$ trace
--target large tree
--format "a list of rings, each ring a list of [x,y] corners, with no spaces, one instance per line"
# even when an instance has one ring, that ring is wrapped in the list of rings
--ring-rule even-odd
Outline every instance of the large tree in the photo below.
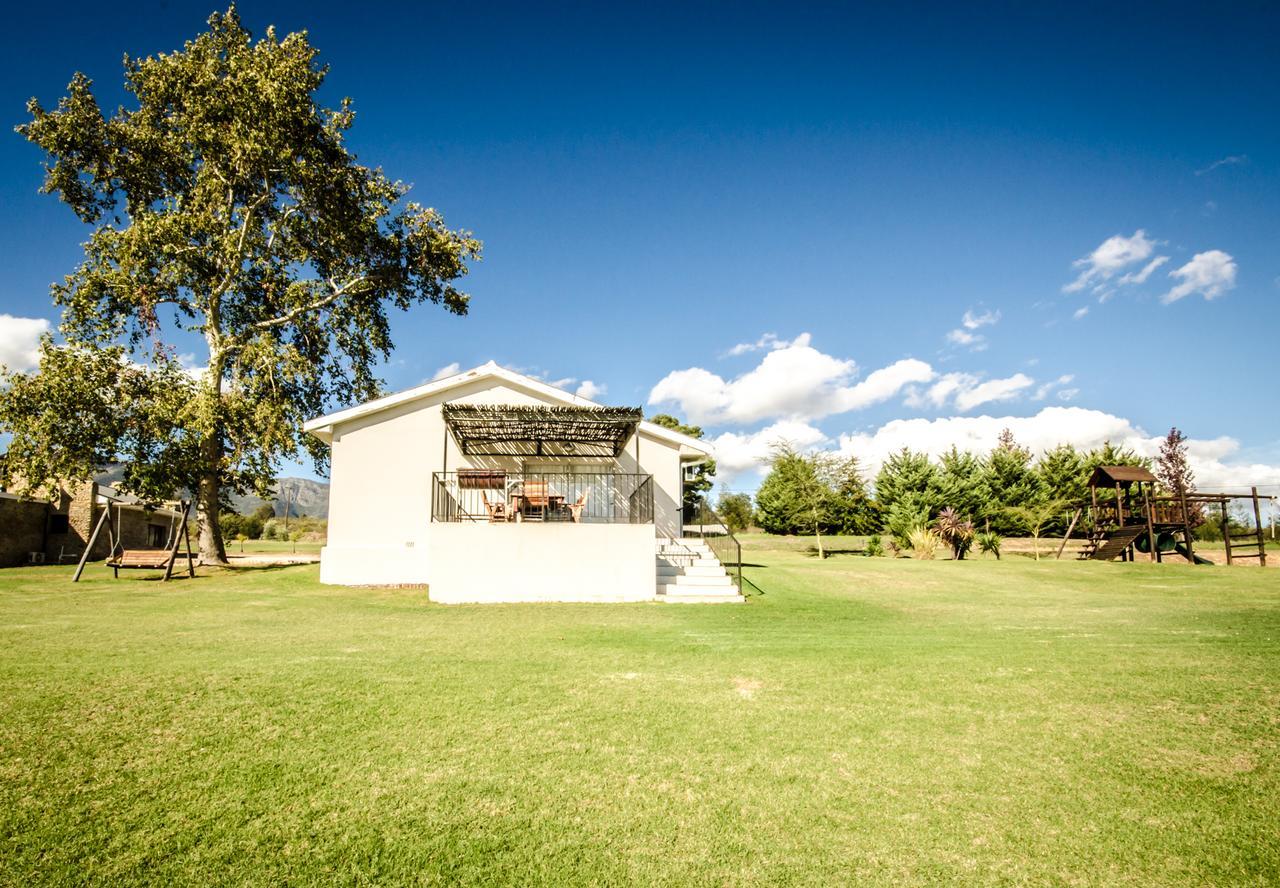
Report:
[[[683,494],[683,505],[686,511],[694,508],[704,500],[713,487],[716,473],[716,464],[714,459],[708,458],[701,463],[695,465],[684,481]],[[659,414],[652,417],[650,421],[665,428],[699,439],[704,435],[703,429],[699,426],[684,423],[676,417],[668,414]]]
[[[1042,490],[1039,478],[1033,469],[1031,452],[1017,443],[1010,430],[1006,429],[1000,433],[997,445],[986,459],[986,483],[990,496],[990,518],[992,526],[997,532],[1007,535],[1029,529],[1019,510],[1041,498]]]
[[[175,52],[125,61],[125,84],[132,106],[104,116],[86,77],[78,72],[53,111],[31,99],[30,120],[17,131],[47,153],[44,192],[58,195],[90,229],[83,262],[51,290],[61,310],[63,346],[46,341],[35,377],[8,376],[0,427],[14,437],[4,469],[29,483],[86,479],[104,458],[119,457],[128,464],[123,487],[148,499],[165,499],[184,487],[195,492],[201,556],[210,562],[226,560],[217,518],[228,492],[269,493],[279,462],[307,448],[323,467],[324,449],[300,434],[300,422],[332,405],[369,398],[380,390],[375,366],[391,352],[388,312],[428,301],[464,315],[469,297],[454,286],[481,248],[467,233],[448,229],[436,211],[405,200],[409,188],[357,160],[344,143],[355,116],[349,99],[330,109],[316,100],[327,73],[304,32],[279,38],[271,28],[255,42],[233,9],[209,18],[209,29]],[[200,371],[182,374],[176,355],[201,342]]]

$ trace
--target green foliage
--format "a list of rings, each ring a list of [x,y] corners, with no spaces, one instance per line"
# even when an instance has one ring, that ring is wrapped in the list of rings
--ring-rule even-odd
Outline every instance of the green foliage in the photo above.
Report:
[[[958,512],[948,506],[939,513],[935,528],[939,539],[951,548],[954,560],[963,560],[973,544],[975,533],[975,529],[971,521],[962,517]]]
[[[1091,470],[1087,468],[1086,458],[1070,444],[1060,444],[1054,448],[1044,453],[1037,464],[1036,471],[1044,495],[1050,498],[1062,500],[1069,503],[1082,503],[1088,499],[1088,478]]]
[[[245,516],[232,512],[223,512],[220,518],[220,524],[225,536],[236,539],[259,539],[263,537],[264,521],[256,515]]]
[[[969,452],[961,452],[954,446],[943,454],[933,478],[933,501],[956,512],[959,518],[977,520],[985,516],[989,506],[991,495],[987,485],[986,470],[983,459]]]
[[[1061,518],[1069,504],[1057,499],[1043,499],[1016,506],[1006,506],[1005,510],[1010,516],[1014,524],[1025,528],[1032,538],[1036,561],[1040,559],[1039,541],[1044,529],[1051,521]]]
[[[275,508],[273,503],[268,502],[262,504],[252,513],[253,517],[257,518],[260,522],[264,522],[275,517]]]
[[[885,552],[884,546],[880,534],[873,534],[868,538],[865,549],[865,554],[870,557],[880,557],[884,556]]]
[[[977,543],[980,549],[983,554],[993,554],[997,560],[1000,560],[1000,556],[1002,541],[1001,537],[993,531],[984,531],[977,533],[976,538]]]
[[[986,482],[993,508],[989,515],[992,528],[1001,533],[1011,533],[1024,532],[1027,528],[1021,523],[1020,510],[1036,501],[1041,495],[1039,480],[1031,465],[1032,458],[1029,450],[1017,444],[1009,430],[1005,430],[1001,435],[1000,443],[993,449],[986,462]]]
[[[834,495],[829,506],[827,530],[832,533],[862,535],[878,530],[882,523],[882,515],[877,503],[869,495],[856,457],[847,457],[834,467],[835,479]]]
[[[58,481],[78,483],[91,479],[99,467],[124,458],[124,477],[118,486],[148,501],[157,502],[173,498],[177,491],[193,489],[202,469],[198,440],[187,430],[194,411],[195,382],[172,360],[162,359],[149,368],[128,361],[122,347],[94,348],[76,345],[57,347],[47,338],[41,345],[42,373],[0,375],[0,431],[13,435],[0,470],[0,485],[10,486],[19,478],[24,489],[55,486]]]
[[[914,532],[928,526],[931,512],[928,497],[923,493],[910,492],[899,498],[888,511],[886,529],[890,535],[894,546],[901,551],[911,548],[911,537]]]
[[[30,121],[17,130],[47,154],[45,192],[58,195],[90,229],[82,263],[52,290],[63,315],[60,330],[76,359],[46,344],[36,382],[8,378],[0,429],[13,435],[9,467],[33,483],[87,476],[104,455],[127,463],[122,489],[147,497],[170,496],[180,484],[197,492],[201,555],[210,561],[225,558],[217,517],[226,492],[269,494],[279,462],[306,449],[322,465],[326,448],[300,431],[301,422],[334,404],[366,400],[380,391],[374,368],[392,352],[388,311],[433,302],[458,315],[467,312],[468,296],[453,285],[479,255],[480,244],[466,233],[450,230],[436,211],[405,200],[408,188],[358,161],[345,145],[355,117],[348,100],[331,110],[316,102],[327,71],[303,32],[280,39],[272,29],[255,43],[233,10],[210,17],[209,28],[178,51],[125,62],[125,88],[133,104],[104,117],[86,76],[77,73],[55,109],[29,101]],[[180,378],[170,326],[201,338],[207,349],[207,366],[198,379]],[[50,422],[80,399],[87,401],[71,423]],[[118,345],[146,370],[125,369]],[[86,362],[94,385],[76,380]]]
[[[743,493],[734,493],[726,492],[721,494],[717,506],[716,511],[731,532],[738,533],[748,528],[752,518],[752,503],[750,495]]]
[[[920,560],[935,560],[938,549],[942,543],[939,537],[932,531],[927,528],[921,527],[912,531],[909,538],[911,557]]]
[[[709,458],[703,462],[694,466],[684,482],[683,497],[683,505],[686,510],[695,507],[712,489],[716,472],[716,462]],[[650,421],[665,428],[699,439],[703,437],[704,431],[700,426],[685,424],[670,414],[659,414],[652,417]]]
[[[774,448],[770,472],[763,481],[756,497],[757,519],[763,529],[770,533],[802,533],[815,535],[819,557],[826,557],[821,534],[829,531],[839,516],[840,491],[857,472],[857,463],[829,453],[802,454],[784,442]]]
[[[904,447],[903,450],[890,455],[879,471],[875,484],[877,501],[881,509],[889,514],[904,497],[914,496],[916,502],[926,502],[930,512],[935,504],[934,493],[936,470],[925,452],[915,453]]]

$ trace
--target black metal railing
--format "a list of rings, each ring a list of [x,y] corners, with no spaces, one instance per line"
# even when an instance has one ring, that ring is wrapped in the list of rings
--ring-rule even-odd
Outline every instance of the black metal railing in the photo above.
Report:
[[[609,472],[506,471],[482,469],[433,473],[431,520],[435,522],[492,522],[554,521],[602,524],[648,524],[654,521],[654,488],[652,475]]]
[[[741,593],[743,584],[742,569],[741,545],[728,526],[714,511],[704,498],[699,497],[685,517],[684,528],[685,536],[699,536],[725,568]]]

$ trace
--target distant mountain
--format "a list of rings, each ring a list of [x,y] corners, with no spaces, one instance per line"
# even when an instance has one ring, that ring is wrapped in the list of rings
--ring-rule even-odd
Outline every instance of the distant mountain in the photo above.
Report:
[[[255,495],[231,496],[233,510],[241,514],[250,514],[267,501],[271,503],[277,516],[283,517],[287,507],[292,518],[304,516],[328,518],[329,484],[322,481],[298,478],[280,478],[277,483],[273,500],[266,500]],[[96,475],[95,480],[101,485],[115,488],[123,474],[123,467],[117,464]]]
[[[271,502],[277,516],[284,516],[287,507],[291,518],[304,516],[327,518],[330,486],[327,482],[298,478],[282,478],[277,481],[276,495]],[[267,501],[254,495],[234,496],[231,499],[234,510],[242,514],[250,514]]]

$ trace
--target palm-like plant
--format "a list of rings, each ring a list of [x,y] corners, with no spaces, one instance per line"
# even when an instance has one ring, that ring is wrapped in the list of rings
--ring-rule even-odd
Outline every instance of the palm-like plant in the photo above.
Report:
[[[944,543],[950,547],[955,560],[963,560],[973,544],[975,536],[975,529],[971,521],[963,518],[952,507],[945,507],[939,514],[935,524],[937,535]]]

